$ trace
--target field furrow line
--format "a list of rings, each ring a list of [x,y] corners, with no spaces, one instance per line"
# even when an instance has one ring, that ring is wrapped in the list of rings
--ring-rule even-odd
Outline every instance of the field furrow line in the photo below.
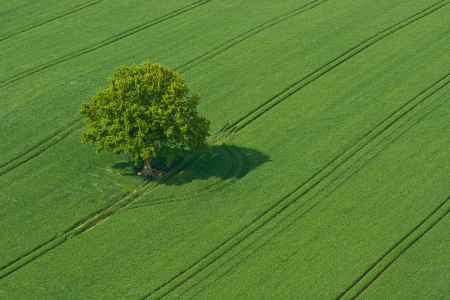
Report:
[[[54,241],[63,236],[67,236],[68,233],[80,227],[84,224],[91,219],[96,217],[103,211],[109,209],[114,205],[135,193],[139,190],[145,186],[141,185],[133,191],[125,196],[122,197],[114,203],[105,208],[95,212],[91,215],[77,223],[70,228],[58,234],[54,237],[43,243],[37,246],[33,249],[25,253],[19,257],[8,263],[0,267],[0,280],[24,265],[23,260],[27,259],[28,262],[32,262],[30,256],[34,256],[34,259],[38,257],[44,253],[36,255],[36,251],[42,251],[43,248],[48,247],[48,245],[53,248],[65,241],[60,241],[55,245]],[[10,267],[20,262],[23,264],[16,269]],[[6,272],[2,270],[11,269]]]
[[[420,19],[428,15],[449,4],[450,0],[443,0],[392,26],[375,35],[356,46],[346,52],[305,77],[301,79],[245,115],[227,127],[223,132],[230,134],[235,133],[245,127],[268,111],[300,90],[329,72],[338,66],[350,59],[375,43]]]
[[[387,31],[392,30],[397,26],[408,21],[412,24],[411,19],[418,16],[423,17],[425,12],[431,13],[430,8],[434,8],[433,11],[449,3],[449,1],[442,1],[433,6],[389,28],[381,33],[362,43],[308,76],[298,82],[252,111],[242,118],[236,121],[225,129],[223,133],[231,133],[236,132],[237,125],[254,114],[260,109],[265,107],[276,99],[282,97],[270,105],[264,112],[260,113],[257,117],[308,84],[313,81],[305,82],[309,78],[315,80],[319,77],[338,65],[343,62],[344,56],[349,54],[365,45],[364,49],[361,49],[358,53],[366,48],[371,45],[366,45],[367,44]],[[322,0],[320,1],[314,1],[300,8],[253,29],[253,30],[243,34],[220,47],[215,49],[208,53],[178,68],[177,71],[182,73],[191,68],[190,66],[199,64],[224,51],[239,42],[255,34],[280,22],[323,3],[328,0]],[[161,17],[167,19],[175,13],[179,14],[193,8],[192,5],[198,6],[212,0],[200,1],[193,4],[182,9],[182,12],[176,11],[171,14]],[[5,174],[16,167],[4,169],[7,164],[12,166],[13,160],[0,167],[0,176]],[[146,24],[149,27],[155,25],[155,22],[162,22],[161,18]],[[248,122],[239,127],[238,131],[255,119],[251,117]],[[44,141],[38,146],[32,148],[29,153],[42,145],[48,142]],[[43,152],[36,150],[36,154],[31,156],[35,157]],[[19,158],[29,154],[27,152],[18,157]],[[52,65],[56,64],[54,61]],[[312,77],[315,75],[317,78]],[[441,5],[438,7],[434,6]]]
[[[430,214],[425,218],[402,239],[395,245],[384,255],[348,289],[343,294],[338,297],[338,299],[355,299],[360,295],[388,269],[397,259],[444,218],[450,213],[450,197],[449,197]]]
[[[71,238],[93,227],[113,214],[135,202],[143,196],[161,184],[174,176],[198,159],[198,157],[193,156],[183,163],[181,167],[176,167],[163,179],[152,188],[148,188],[150,183],[145,184],[126,196],[121,198],[114,204],[95,213],[94,216],[89,217],[66,231],[41,245],[5,266],[0,268],[0,280],[17,270]],[[280,210],[280,204],[290,196],[294,194],[295,191],[284,198],[266,213],[244,229],[241,233],[219,246],[216,250],[222,250],[226,246],[234,246],[229,249],[230,250],[236,246],[247,237],[260,228],[277,215],[278,213],[271,218],[267,219],[267,215],[275,210]],[[417,103],[412,107],[404,106],[403,109],[407,111],[402,113],[398,111],[391,116],[392,119],[397,113],[397,120],[411,110],[416,106],[445,86],[450,82],[450,74],[425,91],[421,94],[422,98],[418,97],[414,99]],[[249,163],[244,154],[240,153],[246,161],[243,174],[249,171]],[[385,124],[386,129],[391,126],[386,121],[381,124]],[[291,202],[295,201],[306,193],[303,193]],[[286,208],[293,203],[284,203]],[[214,260],[202,268],[203,269],[214,262]],[[189,268],[191,269],[198,264],[198,262]],[[213,252],[202,259],[208,258]],[[374,129],[371,133],[376,132]],[[413,103],[413,100],[408,103]],[[185,271],[180,274],[185,274]],[[216,260],[221,257],[217,257]]]
[[[166,174],[162,178],[158,180],[154,187],[147,189],[149,188],[144,189],[139,193],[133,196],[132,200],[128,201],[119,207],[114,211],[101,218],[95,223],[90,227],[86,230],[92,229],[95,226],[109,218],[112,215],[119,212],[121,210],[129,207],[140,199],[166,182],[177,175],[187,167],[192,164],[196,161],[202,157],[201,153],[196,152],[191,154],[191,156],[186,160],[182,161],[175,166]]]
[[[1,36],[0,37],[0,42],[7,39],[19,34],[48,23],[58,19],[74,13],[104,1],[105,0],[97,0],[78,6],[49,18],[34,23],[16,30],[10,33],[5,34]]]
[[[450,81],[450,73],[442,78],[408,102],[381,123],[362,139],[352,147],[358,146],[352,155],[348,157],[345,161],[336,168],[339,172],[336,177],[320,189],[316,194],[323,192],[329,186],[339,179],[345,173],[352,169],[356,169],[353,173],[345,178],[345,182],[358,171],[364,167],[385,149],[402,135],[425,118],[432,112],[444,104],[442,103],[431,102],[425,106],[427,101],[434,95],[449,85]],[[399,122],[407,117],[410,117],[405,124],[398,125]],[[375,148],[384,142],[385,144],[381,149]],[[301,189],[301,186],[294,190],[294,193]],[[337,189],[343,182],[341,182],[333,190]],[[390,139],[388,139],[395,134],[398,134]],[[336,171],[331,172],[336,176]],[[387,134],[388,130],[391,130],[391,133]],[[430,111],[425,110],[431,107]],[[414,115],[414,110],[418,112]],[[399,128],[394,128],[397,124]],[[365,138],[365,142],[360,144]],[[370,153],[377,151],[373,155]],[[366,157],[370,158],[363,161]],[[331,192],[324,196],[327,197]],[[403,132],[399,130],[403,128]]]
[[[42,141],[28,150],[12,159],[0,165],[0,170],[4,167],[16,160],[18,159],[25,154],[39,147],[47,142],[56,136],[59,135],[71,127],[75,125],[75,123],[79,122],[79,120],[76,120],[68,124],[61,129],[53,133]]]
[[[404,105],[388,117],[356,143],[315,174],[309,178],[306,182],[295,189],[276,203],[238,233],[220,245],[215,249],[190,266],[173,277],[163,284],[146,295],[143,299],[150,298],[159,299],[165,296],[198,274],[244,241],[308,193],[330,176],[338,169],[378,137],[420,104],[450,83],[450,74],[447,75],[425,90]]]
[[[80,120],[75,120],[77,121],[73,122],[68,126],[54,133],[49,137],[32,148],[7,162],[0,166],[0,177],[4,175],[27,162],[32,159],[47,151],[60,142],[68,137],[75,132],[83,127],[84,123]]]
[[[256,27],[242,34],[227,42],[212,50],[212,51],[193,60],[180,67],[180,72],[185,72],[198,65],[216,56],[234,46],[239,43],[240,43],[253,36],[288,19],[305,12],[329,0],[316,0],[303,6],[290,12],[276,18],[270,21]]]
[[[0,267],[0,280],[18,270],[41,256],[72,238],[92,228],[112,215],[127,207],[134,202],[140,199],[145,195],[155,189],[168,180],[172,178],[187,167],[194,162],[200,157],[198,153],[195,153],[188,158],[172,168],[169,172],[156,182],[152,181],[145,182],[130,193],[122,197],[112,204],[105,208],[101,209],[62,233],[49,240],[4,266]]]
[[[42,64],[38,66],[17,74],[10,78],[0,82],[0,89],[12,83],[27,77],[41,71],[66,61],[80,56],[91,52],[100,48],[108,45],[137,33],[172,18],[180,15],[184,13],[207,3],[211,2],[213,0],[201,0],[170,13],[151,21],[145,23],[133,28],[123,32],[117,35],[95,44],[85,48],[63,56],[47,63]]]

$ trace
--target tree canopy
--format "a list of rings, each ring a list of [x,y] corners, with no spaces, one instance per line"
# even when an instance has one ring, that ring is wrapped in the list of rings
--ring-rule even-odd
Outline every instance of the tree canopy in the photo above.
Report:
[[[79,112],[84,116],[87,128],[82,135],[82,144],[89,144],[97,143],[96,154],[105,149],[111,151],[115,154],[126,153],[131,154],[131,159],[137,163],[141,157],[150,169],[147,173],[151,173],[151,167],[149,163],[159,152],[167,158],[165,163],[170,164],[177,154],[187,155],[187,150],[211,151],[205,139],[209,136],[210,122],[204,117],[198,116],[197,107],[201,96],[195,93],[188,97],[189,90],[186,83],[178,73],[165,66],[144,61],[140,66],[135,65],[118,67],[109,79],[109,87],[105,89],[100,88],[95,93],[90,102],[83,101]]]

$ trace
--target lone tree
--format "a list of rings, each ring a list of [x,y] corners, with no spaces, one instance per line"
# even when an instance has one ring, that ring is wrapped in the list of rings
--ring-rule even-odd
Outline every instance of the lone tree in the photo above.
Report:
[[[162,153],[166,158],[167,166],[171,163],[177,154],[187,155],[189,150],[210,151],[210,147],[205,140],[208,136],[210,121],[203,117],[199,117],[196,109],[200,98],[198,94],[187,95],[189,91],[186,83],[179,74],[160,64],[152,64],[146,61],[140,65],[118,67],[109,79],[109,88],[97,90],[90,102],[83,101],[79,113],[85,116],[85,122],[88,128],[82,135],[82,145],[97,143],[96,154],[105,149],[112,151],[114,154],[127,153],[131,154],[131,158],[136,164],[141,157],[144,161],[143,174],[154,175],[150,162],[158,153]]]

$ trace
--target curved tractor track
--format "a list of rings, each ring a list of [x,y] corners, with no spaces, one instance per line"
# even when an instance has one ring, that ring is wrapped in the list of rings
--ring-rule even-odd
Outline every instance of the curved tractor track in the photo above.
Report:
[[[219,180],[219,181],[197,190],[180,196],[176,196],[163,198],[157,198],[150,201],[143,202],[141,201],[133,203],[129,208],[138,208],[142,206],[156,205],[160,204],[173,202],[184,201],[196,197],[208,195],[219,192],[220,191],[231,186],[248,173],[250,169],[250,163],[248,159],[238,148],[231,146],[224,145],[220,145],[220,148],[232,159],[233,163],[228,174],[224,178]]]
[[[117,202],[101,210],[86,218],[70,228],[44,243],[27,252],[8,264],[0,268],[0,279],[5,277],[71,238],[91,228],[114,213],[141,198],[144,194],[157,187],[150,188],[145,184],[137,188],[130,194],[117,200]],[[85,126],[81,119],[80,119],[73,122],[64,128],[58,131],[28,151],[7,162],[0,166],[0,177],[20,166],[32,159],[45,152],[75,132]],[[276,18],[241,35],[229,41],[223,45],[185,64],[177,69],[181,73],[225,51],[235,45],[249,38],[255,34],[327,1],[328,0],[316,0],[300,8]],[[159,203],[176,201],[198,195],[216,192],[234,183],[248,172],[250,165],[248,159],[238,149],[234,148],[230,151],[226,146],[222,147],[232,158],[235,164],[226,178],[214,184],[194,193],[177,198],[160,199]],[[236,157],[232,152],[234,149],[245,163],[242,165],[235,163],[238,161]],[[198,157],[187,162],[183,169],[196,160]],[[168,180],[182,170],[182,168],[169,178],[163,178],[164,182]],[[205,1],[199,1],[203,5]],[[53,62],[53,66],[59,62]],[[25,78],[29,74],[20,78]]]

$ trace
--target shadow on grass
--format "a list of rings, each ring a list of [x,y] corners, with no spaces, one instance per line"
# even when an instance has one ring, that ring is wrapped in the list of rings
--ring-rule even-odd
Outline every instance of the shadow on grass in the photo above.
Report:
[[[144,162],[141,158],[137,164],[133,161],[124,161],[114,164],[111,168],[122,175],[129,176],[137,176],[138,172],[142,171],[144,164]],[[183,156],[179,155],[174,160],[168,167],[166,163],[166,159],[160,155],[156,156],[151,162],[152,168],[158,170],[162,171],[166,173],[172,169],[172,168],[184,160]],[[152,179],[151,175],[144,178]]]
[[[165,183],[167,185],[181,186],[194,181],[205,181],[209,180],[213,177],[220,181],[233,178],[238,179],[242,178],[250,171],[255,169],[264,163],[270,161],[270,157],[257,150],[243,147],[222,145],[220,146],[214,146],[211,153],[204,154],[178,174]]]
[[[224,180],[232,178],[239,179],[243,177],[249,172],[257,168],[266,162],[270,161],[270,157],[255,149],[236,146],[221,145],[219,146],[213,146],[211,153],[206,153],[202,155],[194,154],[194,158],[187,159],[192,161],[184,169],[163,184],[168,185],[181,186],[194,181],[210,180],[213,176],[219,180]],[[112,169],[126,176],[137,176],[137,174],[143,167],[143,160],[136,165],[131,161],[129,162],[119,162],[112,166]],[[153,168],[162,171],[166,173],[183,161],[183,157],[178,155],[169,167],[165,164],[165,158],[160,155],[153,159],[151,163]],[[154,178],[147,176],[146,179],[153,182]]]

